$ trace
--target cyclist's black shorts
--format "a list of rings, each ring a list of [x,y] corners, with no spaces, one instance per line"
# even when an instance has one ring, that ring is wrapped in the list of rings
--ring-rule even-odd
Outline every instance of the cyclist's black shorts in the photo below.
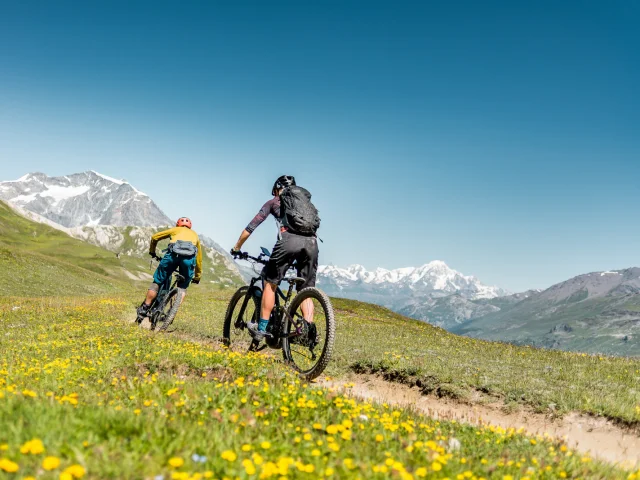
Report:
[[[289,266],[295,261],[297,266],[297,276],[305,278],[305,282],[297,287],[299,291],[304,287],[315,286],[318,263],[318,247],[316,237],[299,235],[289,232],[283,232],[282,237],[275,245],[271,256],[267,264],[263,270],[263,276],[266,282],[277,284],[284,278]]]

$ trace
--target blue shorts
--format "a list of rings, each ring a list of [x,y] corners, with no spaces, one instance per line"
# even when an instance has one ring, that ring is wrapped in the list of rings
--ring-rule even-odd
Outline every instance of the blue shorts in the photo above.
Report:
[[[161,285],[177,270],[179,274],[183,276],[185,280],[178,282],[178,287],[185,289],[189,286],[194,276],[195,272],[196,261],[195,257],[181,257],[171,252],[167,252],[162,259],[155,272],[153,279],[154,283]]]

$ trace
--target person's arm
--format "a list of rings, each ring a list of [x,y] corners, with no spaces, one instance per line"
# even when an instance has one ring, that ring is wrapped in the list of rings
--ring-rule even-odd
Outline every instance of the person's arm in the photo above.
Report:
[[[196,265],[195,269],[194,280],[196,280],[196,282],[199,282],[201,278],[202,274],[202,248],[200,240],[198,238],[197,246]]]
[[[157,233],[152,236],[149,251],[149,255],[155,255],[157,243],[161,240],[170,237],[174,232],[175,228],[163,231]]]
[[[232,250],[233,251],[240,251],[243,245],[249,237],[250,237],[251,233],[245,229],[241,234]]]
[[[272,205],[275,199],[271,199],[262,206],[260,210],[257,214],[242,232],[232,251],[239,251],[243,245],[257,227],[262,224],[272,211]]]

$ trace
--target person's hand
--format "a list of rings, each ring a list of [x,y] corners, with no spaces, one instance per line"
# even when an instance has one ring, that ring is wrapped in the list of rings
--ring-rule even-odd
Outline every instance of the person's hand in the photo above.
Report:
[[[240,249],[235,247],[232,247],[230,251],[231,255],[235,257],[236,256],[240,253]]]
[[[200,279],[199,278],[197,279],[194,278],[192,281],[192,283],[197,285],[198,284],[200,283]]]
[[[159,258],[156,253],[157,252],[149,252],[149,254],[153,259],[158,260],[159,260]]]

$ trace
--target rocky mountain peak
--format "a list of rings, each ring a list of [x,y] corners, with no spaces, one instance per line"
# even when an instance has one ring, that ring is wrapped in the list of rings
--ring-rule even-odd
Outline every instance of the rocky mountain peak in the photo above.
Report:
[[[0,199],[10,202],[67,228],[102,225],[123,226],[134,225],[144,227],[170,225],[171,221],[148,196],[124,180],[119,180],[94,171],[79,173],[56,177],[50,177],[40,172],[29,173],[14,181],[0,182]]]

